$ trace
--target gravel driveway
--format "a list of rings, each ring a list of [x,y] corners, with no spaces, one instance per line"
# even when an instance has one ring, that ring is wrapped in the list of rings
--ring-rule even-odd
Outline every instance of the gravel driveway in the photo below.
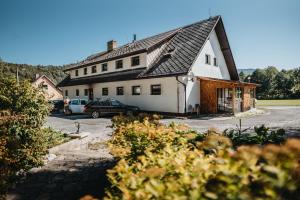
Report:
[[[277,106],[278,107],[262,107],[257,109],[263,110],[264,114],[255,115],[242,117],[242,127],[246,128],[251,127],[258,126],[264,124],[268,127],[273,128],[283,128],[290,132],[300,133],[300,106],[296,107],[282,106],[281,107]],[[107,131],[107,126],[111,125],[111,120],[109,117],[105,118],[92,119],[88,116],[83,115],[71,116],[63,116],[60,115],[56,116],[52,116],[48,118],[47,125],[66,133],[73,132],[76,130],[74,123],[76,121],[80,122],[82,131],[87,131],[93,134],[99,134],[99,136],[106,140],[110,137]],[[238,118],[232,117],[226,117],[207,116],[203,117],[191,119],[177,118],[171,118],[160,120],[164,123],[169,123],[173,121],[179,123],[183,123],[187,124],[194,129],[201,131],[205,131],[210,128],[214,127],[222,131],[227,128],[234,128],[239,122]]]

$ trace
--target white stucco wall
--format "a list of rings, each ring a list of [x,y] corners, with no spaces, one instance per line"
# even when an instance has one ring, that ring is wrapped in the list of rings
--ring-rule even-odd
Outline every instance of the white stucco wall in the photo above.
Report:
[[[175,77],[166,77],[162,78],[145,79],[125,81],[104,83],[97,83],[92,85],[94,94],[94,99],[99,98],[114,98],[120,101],[125,104],[138,106],[141,110],[153,111],[179,113],[184,113],[184,96],[183,89],[182,85],[179,85]],[[86,85],[79,85],[81,86],[76,86],[62,87],[64,96],[65,94],[65,90],[68,90],[68,97],[72,99],[72,98],[76,98],[76,89],[79,89],[80,94],[79,98],[88,98],[84,96],[84,89],[90,88]],[[150,95],[151,89],[150,89],[152,84],[161,84],[161,95]],[[132,86],[137,86],[141,86],[141,95],[132,95]],[[116,95],[116,87],[124,87],[124,95]],[[108,87],[109,92],[108,96],[102,96],[102,89]],[[178,108],[178,97],[177,92],[178,88],[180,93],[179,98],[179,111]]]
[[[145,53],[141,53],[143,54],[138,54],[131,56],[130,56],[123,58],[110,61],[97,64],[96,63],[97,72],[95,73],[91,73],[92,71],[92,66],[96,66],[95,65],[91,65],[86,67],[82,67],[78,69],[78,76],[75,76],[75,73],[76,69],[70,70],[69,72],[71,76],[71,78],[77,78],[91,76],[108,73],[119,71],[132,69],[146,67],[147,65],[147,54]],[[134,56],[139,56],[140,58],[140,65],[135,66],[131,66],[131,57],[136,57]],[[123,60],[123,68],[119,69],[116,69],[115,64],[116,60]],[[108,70],[103,72],[101,71],[101,67],[103,63],[107,63],[108,65]],[[84,68],[87,68],[87,75],[84,75]]]
[[[226,64],[225,59],[221,50],[219,42],[216,34],[213,30],[209,37],[209,40],[207,40],[202,50],[198,56],[197,57],[191,69],[191,70],[195,76],[199,76],[215,78],[222,79],[230,80],[230,75]],[[211,59],[211,64],[209,65],[205,63],[205,56],[206,54],[210,55]],[[213,59],[215,57],[217,58],[218,66],[214,66]]]
[[[214,78],[230,80],[230,75],[226,64],[225,59],[221,50],[219,42],[215,31],[212,31],[209,38],[206,42],[201,52],[200,52],[191,68],[190,75],[207,77]],[[195,107],[196,103],[200,105],[200,81],[197,80],[191,81],[189,77],[189,81],[187,81],[186,96],[187,94],[187,111],[189,107]],[[211,59],[211,64],[209,65],[205,63],[205,56],[206,54],[210,55]],[[217,58],[217,66],[214,66],[214,58]]]

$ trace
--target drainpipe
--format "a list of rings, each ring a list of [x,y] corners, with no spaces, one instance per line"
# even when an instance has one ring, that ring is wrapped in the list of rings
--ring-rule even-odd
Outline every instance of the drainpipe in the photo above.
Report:
[[[178,82],[184,86],[184,102],[185,100],[184,105],[184,114],[186,114],[186,84],[180,81],[179,80],[177,75],[176,78],[177,82]],[[179,105],[179,100],[178,103]]]

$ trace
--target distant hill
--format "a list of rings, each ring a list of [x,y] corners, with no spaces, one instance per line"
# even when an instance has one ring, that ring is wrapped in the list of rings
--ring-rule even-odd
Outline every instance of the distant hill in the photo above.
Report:
[[[256,69],[249,68],[247,69],[238,69],[238,73],[242,72],[243,70],[243,72],[247,77],[247,75],[251,75]]]
[[[46,75],[48,77],[56,84],[62,80],[66,75],[63,71],[63,66],[55,66],[49,65],[45,66],[39,65],[17,64],[5,62],[0,60],[0,77],[5,77],[12,76],[16,77],[17,66],[18,68],[19,66],[19,76],[20,80],[28,79],[32,81],[33,80],[35,79],[36,74],[42,75]]]

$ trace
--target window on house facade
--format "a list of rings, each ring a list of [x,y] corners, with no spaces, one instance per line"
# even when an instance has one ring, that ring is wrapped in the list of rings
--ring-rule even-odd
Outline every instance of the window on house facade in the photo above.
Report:
[[[205,64],[206,64],[210,65],[211,63],[211,59],[210,55],[206,54],[205,57]]]
[[[108,94],[108,88],[102,88],[102,96],[107,96]]]
[[[238,86],[235,90],[235,97],[238,98],[242,98],[243,93],[243,89],[239,87]]]
[[[43,91],[44,90],[48,90],[48,85],[44,84],[42,86]]]
[[[124,87],[117,87],[116,90],[116,94],[119,95],[124,95]]]
[[[97,72],[97,67],[96,66],[92,66],[92,71],[90,72],[95,73]]]
[[[84,68],[84,75],[88,74],[87,73],[87,68]]]
[[[155,84],[157,85],[151,85],[151,95],[161,95],[161,85],[159,84]]]
[[[76,96],[79,96],[79,89],[76,89]]]
[[[141,87],[139,86],[132,86],[132,95],[140,95],[141,93]]]
[[[68,90],[65,90],[65,96],[68,96]]]
[[[79,75],[78,70],[75,70],[75,76],[78,76]]]
[[[117,60],[115,64],[116,64],[116,69],[120,69],[123,68],[123,60]]]
[[[134,56],[136,57],[132,57],[131,60],[131,66],[138,66],[140,63],[140,57],[138,56]]]
[[[107,71],[108,69],[107,65],[108,67],[107,63],[103,63],[101,66],[101,71],[104,72],[102,71]]]
[[[84,89],[84,95],[87,96],[88,96],[88,89]]]
[[[214,66],[218,66],[217,58],[215,56],[214,59]]]
[[[250,89],[250,98],[255,98],[255,89]]]

